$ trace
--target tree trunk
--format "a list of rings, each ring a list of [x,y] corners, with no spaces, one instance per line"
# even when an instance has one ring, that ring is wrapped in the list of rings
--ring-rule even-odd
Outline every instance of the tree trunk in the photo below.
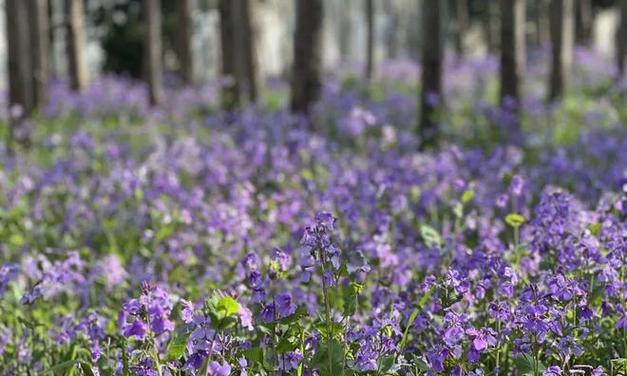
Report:
[[[84,17],[83,0],[66,0],[65,5],[67,28],[67,49],[69,76],[72,89],[79,91],[85,88],[88,84],[88,74],[86,58],[86,37],[84,21]]]
[[[161,11],[160,0],[144,0],[145,9],[146,34],[144,40],[145,67],[146,78],[149,88],[149,99],[151,105],[157,105],[161,103],[163,98],[162,60],[161,19]]]
[[[573,0],[551,0],[550,9],[551,52],[552,57],[551,62],[551,69],[548,100],[552,101],[563,96],[567,85],[567,81],[570,74],[570,68],[572,64],[574,23],[573,25]]]
[[[398,38],[399,30],[398,24],[400,20],[399,17],[398,11],[395,5],[394,0],[385,0],[384,5],[384,11],[387,16],[386,25],[385,36],[385,40],[387,52],[387,59],[393,59],[397,58],[398,54]]]
[[[620,14],[620,19],[616,34],[616,46],[615,50],[617,65],[617,69],[619,78],[623,78],[625,67],[625,57],[627,50],[627,0],[619,0]]]
[[[30,36],[32,63],[32,72],[31,76],[33,96],[33,106],[37,108],[44,106],[47,100],[49,71],[50,71],[49,62],[49,51],[50,53],[49,41],[48,0],[29,0],[28,4],[31,23],[30,32]]]
[[[194,71],[192,51],[193,25],[193,20],[192,18],[194,6],[194,0],[177,0],[178,31],[179,43],[178,54],[178,58],[180,66],[180,71],[181,77],[186,84],[192,84],[194,81]]]
[[[592,4],[592,0],[575,0],[575,31],[576,43],[579,45],[589,45],[592,39],[592,34],[594,19]]]
[[[298,113],[308,114],[311,105],[319,99],[321,93],[322,55],[322,31],[324,13],[323,0],[297,0],[297,15],[294,39],[294,53],[291,101],[291,111]]]
[[[549,21],[547,15],[549,12],[549,6],[547,2],[551,0],[538,0],[536,3],[535,16],[534,20],[535,24],[535,41],[536,45],[541,47],[545,45],[545,44],[549,38]]]
[[[242,92],[240,96],[245,97],[248,101],[253,103],[257,101],[260,87],[258,65],[255,45],[256,23],[253,0],[231,0],[237,4],[235,28],[237,37],[236,44],[238,60],[240,64],[241,74],[241,78],[239,87]]]
[[[442,94],[442,76],[443,46],[444,35],[443,30],[443,20],[445,9],[445,2],[438,0],[424,0],[422,8],[422,72],[421,83],[422,87],[421,96],[421,109],[419,133],[421,138],[421,149],[435,145],[438,140],[440,131],[437,116],[437,110],[443,101]]]
[[[374,40],[375,36],[374,29],[374,15],[375,11],[374,6],[374,0],[365,0],[365,6],[366,36],[366,55],[365,76],[368,81],[372,79],[374,72],[374,46],[375,42]]]
[[[499,23],[501,22],[499,19],[499,11],[498,2],[494,1],[487,1],[484,3],[485,9],[484,8],[485,15],[484,28],[485,32],[487,48],[490,53],[496,53],[499,49]]]
[[[469,23],[469,17],[468,0],[455,0],[455,28],[456,26],[455,35],[455,46],[456,52],[459,57],[463,56],[464,52],[464,37],[468,31]]]
[[[222,70],[221,72],[223,80],[221,98],[223,108],[229,110],[233,109],[239,106],[241,102],[239,87],[235,38],[235,32],[236,26],[234,22],[235,19],[234,4],[233,0],[220,0],[218,6],[220,17],[221,56],[222,60]]]
[[[6,26],[8,54],[7,54],[9,78],[9,127],[7,143],[7,149],[11,154],[13,151],[13,142],[17,135],[18,128],[21,124],[23,119],[29,116],[33,109],[34,99],[33,88],[31,74],[31,58],[29,48],[29,30],[27,2],[23,0],[6,0]]]
[[[502,105],[508,100],[512,100],[515,106],[519,106],[521,98],[521,85],[524,73],[525,55],[525,0],[512,0],[510,1],[501,1],[501,50],[500,83],[500,100]]]

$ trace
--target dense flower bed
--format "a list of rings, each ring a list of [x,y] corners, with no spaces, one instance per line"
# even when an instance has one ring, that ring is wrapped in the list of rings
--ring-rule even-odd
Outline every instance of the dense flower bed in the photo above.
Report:
[[[215,86],[172,91],[169,104],[156,111],[146,106],[141,85],[107,77],[80,96],[55,85],[52,104],[33,123],[34,149],[12,160],[2,152],[0,182],[0,374],[167,375],[354,375],[554,375],[571,374],[610,375],[627,372],[627,143],[620,89],[610,89],[610,74],[580,50],[580,77],[574,85],[575,94],[560,106],[546,106],[531,94],[525,106],[525,131],[511,144],[493,142],[508,130],[508,114],[492,105],[493,59],[463,62],[451,67],[446,89],[450,111],[443,117],[450,141],[438,152],[418,153],[412,125],[416,116],[414,89],[392,78],[415,74],[416,68],[403,63],[382,66],[383,81],[368,89],[348,78],[329,80],[316,115],[317,131],[308,131],[303,121],[269,104],[230,115],[218,112]],[[543,67],[532,65],[528,92],[535,93]],[[281,86],[274,89],[280,103]]]

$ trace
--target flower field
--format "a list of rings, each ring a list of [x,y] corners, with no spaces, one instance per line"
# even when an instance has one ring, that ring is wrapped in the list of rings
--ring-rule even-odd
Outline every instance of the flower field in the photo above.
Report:
[[[119,78],[101,77],[80,95],[59,84],[52,85],[49,105],[29,124],[33,146],[13,159],[2,148],[0,181],[0,375],[407,375],[623,375],[627,373],[627,122],[624,85],[616,83],[610,64],[584,50],[577,50],[571,93],[559,104],[547,105],[541,97],[546,69],[539,58],[528,67],[522,132],[512,131],[510,110],[496,106],[496,63],[492,57],[450,63],[445,75],[446,113],[440,114],[447,142],[437,151],[417,152],[415,84],[419,69],[410,63],[388,62],[380,66],[381,79],[366,85],[348,66],[328,78],[312,119],[297,118],[285,110],[286,86],[281,82],[271,83],[265,103],[233,113],[220,112],[217,85],[167,90],[165,105],[155,110],[148,105],[143,84]]]

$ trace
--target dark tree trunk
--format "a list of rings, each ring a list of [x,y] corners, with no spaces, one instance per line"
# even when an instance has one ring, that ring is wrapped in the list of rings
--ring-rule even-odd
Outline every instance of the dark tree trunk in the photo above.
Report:
[[[162,64],[161,13],[160,0],[144,0],[144,5],[146,28],[146,34],[144,39],[145,69],[146,79],[149,89],[149,97],[151,105],[157,105],[161,103],[163,98]]]
[[[178,34],[179,40],[178,57],[181,77],[186,84],[192,84],[194,81],[194,71],[192,51],[193,25],[193,21],[192,17],[194,8],[194,0],[177,0]]]
[[[570,69],[572,61],[573,45],[573,33],[574,29],[573,18],[573,0],[551,0],[550,9],[551,54],[551,72],[550,76],[548,100],[552,101],[563,96],[567,85],[567,81],[570,74]]]
[[[237,67],[237,62],[235,36],[235,11],[233,0],[220,0],[218,6],[220,17],[221,56],[222,60],[221,74],[224,81],[222,85],[222,104],[223,108],[229,110],[238,107],[241,102],[239,86],[239,75]]]
[[[36,109],[44,106],[47,100],[49,72],[50,71],[49,62],[49,54],[50,50],[49,43],[48,0],[29,0],[28,3],[30,19],[30,43],[32,62],[32,72],[31,76],[33,96],[33,105]]]
[[[510,1],[501,1],[501,48],[500,81],[500,99],[502,105],[508,97],[517,107],[520,103],[521,97],[521,85],[523,77],[525,58],[525,0],[512,0]]]
[[[374,72],[374,47],[375,43],[374,38],[375,38],[374,27],[374,15],[375,11],[374,6],[374,0],[364,0],[365,2],[366,37],[366,55],[365,76],[367,80],[371,80],[373,76]]]
[[[311,105],[319,99],[321,93],[322,55],[322,29],[324,13],[323,0],[297,0],[297,15],[294,39],[294,53],[291,100],[291,111],[298,113],[308,114]]]
[[[84,21],[83,0],[66,0],[65,5],[67,28],[67,49],[69,76],[72,88],[79,91],[85,88],[88,84],[88,74],[86,58],[86,37]]]
[[[458,56],[463,56],[464,52],[464,37],[468,31],[469,23],[469,17],[468,0],[455,0],[455,42],[455,46],[456,52]]]
[[[29,26],[27,1],[22,0],[6,0],[6,30],[8,50],[7,52],[9,79],[9,114],[10,122],[7,143],[7,149],[11,154],[13,151],[13,142],[17,135],[17,131],[23,119],[29,116],[33,109],[34,105],[34,97],[32,81],[31,57],[29,47],[30,43],[29,36]]]
[[[490,53],[496,53],[499,49],[499,25],[501,22],[499,18],[499,6],[498,2],[494,1],[486,1],[484,6],[485,18],[483,27],[484,27],[486,39],[487,48]]]
[[[589,45],[592,39],[592,34],[594,19],[592,4],[592,0],[575,0],[575,33],[576,43],[579,45]]]
[[[422,47],[421,108],[419,133],[421,138],[421,148],[423,149],[437,144],[440,131],[437,116],[437,110],[443,101],[442,94],[442,77],[443,47],[443,20],[445,9],[445,2],[438,0],[424,0],[422,10]]]
[[[616,32],[616,46],[615,51],[617,64],[617,68],[619,79],[623,77],[625,69],[625,56],[627,52],[627,0],[619,0],[620,14],[620,18],[619,25]]]
[[[398,38],[399,32],[398,30],[399,16],[397,8],[394,5],[394,0],[385,0],[384,4],[385,6],[384,11],[387,16],[385,35],[386,46],[387,50],[387,59],[395,59],[398,55]]]
[[[259,78],[258,65],[255,44],[256,27],[255,20],[255,16],[253,0],[233,0],[237,5],[237,20],[235,24],[237,38],[236,43],[238,51],[237,55],[240,65],[241,72],[240,89],[243,92],[239,95],[244,97],[250,102],[256,102],[259,94]]]

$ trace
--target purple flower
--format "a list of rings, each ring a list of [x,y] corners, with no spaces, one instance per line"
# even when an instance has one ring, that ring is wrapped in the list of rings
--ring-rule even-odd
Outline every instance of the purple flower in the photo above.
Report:
[[[215,361],[211,361],[208,368],[208,374],[211,376],[229,376],[231,372],[231,366],[227,363],[225,362],[221,364]]]
[[[289,316],[295,313],[297,306],[293,302],[291,294],[287,293],[281,293],[276,296],[275,301],[276,307],[280,315],[283,317]]]

